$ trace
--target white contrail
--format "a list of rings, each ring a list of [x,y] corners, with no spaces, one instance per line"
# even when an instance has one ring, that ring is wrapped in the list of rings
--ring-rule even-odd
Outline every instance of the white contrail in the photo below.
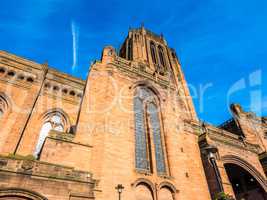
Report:
[[[71,24],[72,35],[73,43],[73,60],[72,71],[75,70],[76,66],[77,68],[78,59],[77,55],[78,51],[78,45],[79,33],[79,29],[76,25],[74,21],[72,21]]]

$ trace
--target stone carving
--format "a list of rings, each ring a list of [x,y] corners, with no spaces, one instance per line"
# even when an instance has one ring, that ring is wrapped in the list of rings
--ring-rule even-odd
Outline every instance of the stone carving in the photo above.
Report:
[[[24,160],[26,161],[23,161],[21,168],[26,171],[28,171],[32,169],[34,165],[34,162],[29,160]]]

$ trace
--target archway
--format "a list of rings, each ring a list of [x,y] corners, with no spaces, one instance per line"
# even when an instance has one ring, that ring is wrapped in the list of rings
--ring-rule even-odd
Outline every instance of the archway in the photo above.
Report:
[[[15,195],[10,195],[6,196],[0,197],[0,200],[34,200],[26,197],[22,197]]]
[[[256,177],[250,173],[242,167],[236,164],[232,163],[225,163],[224,166],[226,170],[228,177],[234,191],[237,200],[267,200],[266,192],[262,186],[258,181],[258,177]]]
[[[139,183],[135,189],[135,199],[138,200],[154,200],[153,193],[152,189],[145,183],[140,183],[140,185]]]
[[[39,194],[33,191],[25,190],[26,189],[14,188],[1,188],[0,191],[0,200],[46,200],[48,199]]]
[[[174,200],[172,191],[168,188],[166,187],[164,187],[160,189],[159,192],[159,198],[157,199],[162,200]]]

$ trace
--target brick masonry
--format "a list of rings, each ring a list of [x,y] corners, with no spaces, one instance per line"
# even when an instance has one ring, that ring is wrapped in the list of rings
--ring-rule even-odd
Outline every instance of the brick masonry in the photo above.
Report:
[[[235,120],[245,136],[241,139],[235,134],[208,124],[204,130],[196,115],[187,84],[177,57],[174,50],[169,48],[163,36],[158,36],[143,28],[130,30],[118,56],[112,46],[105,47],[100,61],[96,61],[91,67],[86,81],[81,80],[54,70],[47,63],[39,64],[3,51],[0,52],[0,96],[3,103],[1,108],[4,112],[1,118],[0,137],[0,199],[6,195],[10,197],[37,199],[78,200],[82,199],[113,200],[118,199],[118,194],[114,187],[121,183],[124,187],[121,199],[134,200],[148,199],[163,200],[209,200],[216,192],[215,179],[209,164],[202,152],[202,148],[208,145],[216,146],[218,150],[216,160],[222,179],[224,190],[228,193],[234,195],[233,190],[224,167],[224,163],[244,164],[243,166],[257,177],[266,191],[266,176],[262,166],[267,145],[264,124],[260,118],[254,117],[243,111],[240,106],[233,107]],[[152,173],[142,173],[135,168],[135,129],[133,103],[134,92],[140,86],[148,88],[154,92],[158,99],[162,142],[167,170],[166,174],[162,175],[157,174],[155,164],[155,157],[152,155]],[[45,140],[38,161],[33,156],[41,130],[47,115],[52,112],[60,112],[64,118],[64,131],[51,130]],[[157,53],[158,63],[154,63],[149,46],[151,41],[163,49],[164,62]],[[156,151],[152,144],[151,151]]]

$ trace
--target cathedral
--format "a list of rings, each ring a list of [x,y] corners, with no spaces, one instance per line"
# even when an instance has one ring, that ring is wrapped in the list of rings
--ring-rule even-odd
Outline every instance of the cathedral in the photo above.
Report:
[[[0,50],[0,200],[155,200],[213,200],[217,199],[254,200],[267,200],[267,184],[266,180],[267,168],[267,117],[257,116],[253,113],[246,111],[238,104],[230,105],[232,118],[218,126],[201,122],[197,116],[179,60],[174,49],[170,48],[162,35],[158,35],[142,27],[130,30],[119,51],[110,46],[104,47],[101,59],[91,64],[86,81],[63,73],[49,67],[48,63],[40,64]]]

